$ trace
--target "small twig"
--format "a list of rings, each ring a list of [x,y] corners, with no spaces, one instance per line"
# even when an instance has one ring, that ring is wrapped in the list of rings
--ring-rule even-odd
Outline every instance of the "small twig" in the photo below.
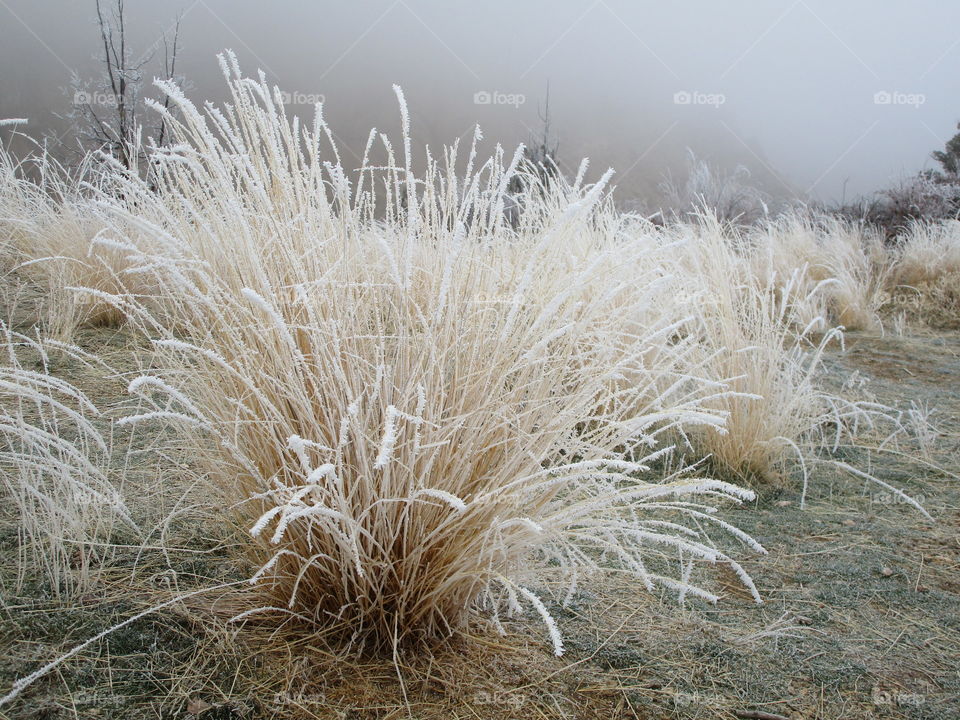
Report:
[[[790,720],[786,716],[757,710],[744,710],[736,712],[736,717],[748,720]]]

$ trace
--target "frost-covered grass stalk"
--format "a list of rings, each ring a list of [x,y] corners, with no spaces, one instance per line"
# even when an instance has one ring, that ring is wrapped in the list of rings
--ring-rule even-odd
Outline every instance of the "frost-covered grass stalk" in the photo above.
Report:
[[[310,128],[286,116],[278,91],[241,75],[231,54],[222,60],[233,97],[230,106],[200,110],[167,85],[182,120],[168,118],[175,145],[153,154],[161,169],[158,194],[128,178],[124,205],[105,196],[101,204],[121,229],[102,238],[159,289],[156,305],[127,292],[111,298],[154,343],[155,370],[130,382],[130,391],[148,403],[143,413],[122,422],[167,421],[193,435],[206,461],[216,504],[230,510],[249,538],[252,584],[261,592],[241,619],[260,613],[293,613],[300,621],[378,647],[449,635],[480,610],[493,619],[526,608],[544,618],[557,654],[563,643],[542,590],[548,583],[569,599],[583,577],[616,568],[650,589],[665,588],[683,597],[717,598],[690,581],[689,564],[727,559],[757,596],[751,581],[715,543],[725,536],[757,552],[763,548],[715,516],[717,502],[750,500],[753,494],[731,484],[681,473],[659,480],[645,468],[669,449],[662,440],[680,430],[721,426],[723,416],[704,407],[717,386],[686,371],[690,344],[670,342],[678,321],[674,304],[649,288],[666,287],[659,246],[609,229],[618,223],[604,195],[608,174],[595,184],[584,184],[585,164],[575,181],[538,189],[538,197],[514,199],[524,209],[516,230],[504,220],[504,195],[521,153],[478,160],[478,132],[465,155],[450,147],[415,176],[407,132],[399,156],[387,137],[372,131],[362,170],[348,180],[320,113]],[[404,130],[409,121],[398,89]]]
[[[53,341],[42,342],[11,331],[6,325],[0,325],[1,354],[0,365],[0,472],[4,499],[15,507],[22,550],[21,577],[31,568],[44,574],[53,594],[82,592],[96,579],[112,530],[121,523],[135,529],[120,494],[107,478],[110,444],[94,423],[100,412],[83,392],[48,371],[48,352],[70,355],[78,362],[87,361],[83,352]]]

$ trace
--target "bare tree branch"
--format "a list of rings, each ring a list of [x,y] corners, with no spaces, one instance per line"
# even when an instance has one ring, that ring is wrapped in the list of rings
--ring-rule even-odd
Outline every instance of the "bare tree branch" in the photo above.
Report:
[[[86,93],[80,90],[79,80],[75,79],[75,104],[81,117],[77,135],[99,148],[107,151],[127,169],[139,167],[140,153],[138,147],[144,129],[139,116],[142,110],[139,93],[144,67],[155,55],[152,50],[132,63],[126,35],[128,27],[125,0],[112,0],[115,4],[109,10],[104,0],[95,0],[96,16],[98,22],[101,48],[101,61],[104,65],[103,92]],[[163,78],[176,83],[176,63],[179,46],[180,21],[182,16],[178,16],[175,24],[172,43],[164,33]],[[168,135],[165,121],[161,116],[155,129],[158,137],[157,144],[162,146]],[[93,107],[101,103],[109,106],[109,113]],[[170,101],[168,96],[164,101],[164,108],[169,111]]]

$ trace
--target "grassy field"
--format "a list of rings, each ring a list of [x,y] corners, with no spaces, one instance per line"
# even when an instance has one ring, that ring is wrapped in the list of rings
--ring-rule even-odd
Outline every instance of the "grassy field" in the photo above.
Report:
[[[820,467],[802,512],[797,481],[762,488],[758,500],[725,517],[758,539],[770,552],[744,561],[765,602],[756,606],[731,572],[719,574],[721,600],[715,607],[691,599],[679,607],[672,596],[652,597],[633,581],[612,579],[581,589],[569,607],[550,606],[565,637],[566,655],[556,659],[544,644],[538,617],[511,620],[504,638],[479,627],[448,644],[391,660],[352,655],[273,625],[248,624],[240,631],[222,624],[238,599],[227,592],[186,601],[111,634],[36,684],[6,718],[209,718],[563,718],[954,718],[960,711],[960,482],[933,466],[956,470],[960,456],[960,334],[911,326],[902,337],[851,333],[845,352],[832,348],[825,363],[824,383],[840,386],[853,375],[876,400],[896,407],[925,402],[936,409],[929,421],[939,430],[929,466],[906,454],[858,448],[844,459],[919,498],[936,521],[932,523],[882,489]],[[0,631],[2,681],[6,686],[28,669],[200,578],[243,579],[230,548],[234,536],[211,537],[201,509],[191,504],[190,477],[174,438],[141,430],[114,438],[118,468],[142,518],[161,517],[178,507],[173,520],[142,544],[111,548],[112,558],[95,589],[74,604],[52,602],[42,577],[20,576],[16,518],[6,507],[0,537],[3,602]],[[78,343],[124,373],[151,362],[148,350],[135,334],[122,329],[88,329],[79,332]],[[70,360],[53,361],[53,373],[68,378],[114,415],[129,404],[123,379]],[[143,452],[127,455],[127,442]],[[29,320],[29,300],[20,320]]]
[[[485,157],[479,127],[469,145],[415,158],[404,91],[396,87],[402,142],[371,132],[360,169],[346,170],[320,110],[310,127],[287,115],[278,89],[242,74],[234,54],[220,56],[232,104],[196,106],[173,84],[159,81],[170,145],[139,148],[140,170],[91,154],[79,169],[63,169],[45,154],[22,160],[0,151],[0,434],[0,718],[739,718],[759,720],[957,716],[960,385],[960,220],[914,224],[893,244],[873,227],[799,207],[749,225],[721,221],[711,209],[659,225],[615,206],[609,169],[592,182],[586,160],[571,178],[496,146]]]

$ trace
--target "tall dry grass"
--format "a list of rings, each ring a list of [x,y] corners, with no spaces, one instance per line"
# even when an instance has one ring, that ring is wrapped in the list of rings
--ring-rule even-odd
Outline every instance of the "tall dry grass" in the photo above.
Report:
[[[752,484],[773,482],[799,476],[805,499],[813,465],[833,455],[842,446],[860,443],[863,434],[882,428],[888,433],[903,431],[895,410],[859,398],[840,395],[824,389],[822,361],[828,347],[843,347],[843,330],[830,308],[840,307],[835,288],[843,283],[825,272],[830,266],[821,263],[812,278],[810,261],[819,258],[815,245],[798,257],[799,242],[783,229],[784,247],[779,254],[772,254],[773,232],[758,241],[757,230],[741,231],[706,213],[696,223],[676,224],[663,232],[676,247],[674,259],[678,265],[676,294],[690,299],[694,311],[682,331],[697,350],[692,366],[727,389],[711,399],[707,406],[726,418],[722,428],[708,427],[693,432],[688,447],[695,457],[707,458],[721,473]],[[796,218],[785,218],[783,226],[797,232]],[[839,272],[839,262],[831,266]]]
[[[893,255],[890,289],[888,295],[891,308],[931,326],[952,329],[960,328],[960,223],[956,220],[946,220],[935,223],[914,223],[900,238]]]
[[[287,114],[279,90],[241,74],[233,55],[221,60],[232,97],[228,105],[196,107],[173,85],[160,83],[176,112],[158,104],[174,142],[149,151],[151,183],[100,158],[71,175],[40,155],[40,182],[29,181],[9,156],[0,154],[0,221],[22,271],[47,284],[53,297],[47,327],[64,335],[78,323],[128,322],[153,344],[151,369],[128,383],[142,410],[120,424],[157,423],[175,428],[201,465],[210,514],[237,527],[253,585],[235,622],[272,614],[374,649],[445,637],[482,615],[498,625],[503,614],[531,610],[543,619],[557,654],[564,644],[550,604],[573,599],[580,584],[603,572],[626,573],[648,589],[716,601],[697,565],[728,562],[757,600],[760,596],[719,536],[761,553],[759,544],[717,516],[721,503],[752,500],[753,492],[661,460],[671,453],[710,459],[723,478],[771,480],[799,469],[806,490],[810,465],[893,412],[823,391],[819,375],[824,351],[847,328],[878,329],[883,288],[949,241],[917,232],[917,248],[898,256],[898,272],[875,236],[851,224],[795,213],[744,229],[709,216],[661,229],[615,209],[608,190],[609,172],[590,184],[585,162],[572,180],[543,177],[498,146],[481,160],[481,134],[415,164],[406,105],[400,90],[401,143],[372,130],[357,174],[345,171],[320,108],[310,126]],[[67,561],[59,541],[91,545],[104,523],[130,520],[109,488],[101,462],[105,441],[78,408],[70,426],[14,414],[8,441],[19,479],[9,485],[57,582]],[[88,415],[96,410],[75,388],[29,374],[11,350],[10,404],[66,411],[51,394],[62,391]],[[60,662],[55,661],[15,686],[4,702]],[[94,498],[95,516],[77,498]],[[8,346],[29,342],[8,332]]]
[[[796,209],[782,214],[755,228],[749,238],[755,275],[771,283],[782,285],[800,280],[804,285],[793,290],[807,301],[807,308],[796,307],[797,319],[803,327],[819,317],[829,326],[853,330],[879,331],[883,328],[879,310],[885,301],[891,262],[879,231],[850,222],[836,216],[822,215]],[[797,278],[796,273],[801,270],[801,277]]]
[[[914,223],[896,250],[893,281],[898,285],[917,286],[935,283],[945,277],[955,277],[960,275],[960,220],[947,220],[936,223]]]
[[[176,144],[154,155],[161,165],[159,194],[128,176],[121,204],[104,195],[100,205],[118,220],[117,231],[100,239],[161,290],[155,305],[128,291],[108,298],[155,341],[155,370],[132,381],[129,388],[154,408],[122,422],[174,422],[193,438],[207,466],[216,503],[247,532],[259,601],[243,614],[280,613],[378,648],[451,634],[482,609],[491,618],[526,607],[542,616],[558,654],[563,641],[541,593],[558,582],[568,599],[582,580],[611,566],[650,588],[665,587],[684,597],[717,598],[689,580],[694,563],[728,560],[759,599],[745,572],[703,533],[712,525],[759,552],[758,544],[714,516],[716,500],[747,501],[753,494],[728,483],[678,472],[659,480],[646,469],[669,449],[662,441],[674,431],[722,425],[723,416],[705,407],[718,385],[690,374],[684,356],[693,345],[669,341],[679,322],[668,296],[658,248],[610,229],[612,207],[603,199],[607,178],[539,187],[515,229],[504,220],[504,194],[522,153],[479,161],[476,135],[464,163],[454,146],[414,178],[407,115],[400,91],[403,149],[397,153],[386,137],[372,133],[363,168],[349,181],[320,114],[310,129],[287,117],[277,90],[241,75],[231,55],[222,59],[232,95],[231,106],[199,110],[170,85],[165,86],[183,119],[167,118]]]
[[[91,196],[100,193],[111,194],[112,168],[104,164],[106,158],[88,154],[77,167],[65,168],[42,146],[28,159],[18,161],[4,148],[0,146],[0,249],[7,272],[14,270],[27,281],[43,289],[43,304],[38,313],[47,334],[68,342],[78,326],[115,326],[122,323],[123,315],[112,306],[89,295],[79,295],[73,288],[84,286],[115,294],[121,287],[131,287],[130,279],[120,282],[119,275],[124,269],[120,254],[103,249],[93,252],[97,236],[107,226]]]
[[[49,593],[57,597],[75,595],[93,586],[110,551],[111,534],[121,525],[136,530],[122,497],[109,477],[110,439],[96,424],[100,411],[82,391],[49,371],[50,354],[66,356],[77,362],[90,362],[89,356],[81,350],[51,340],[41,341],[15,332],[0,323],[2,354],[0,361],[0,479],[4,500],[12,505],[17,518],[21,557],[19,583],[30,573],[38,572],[46,579]]]

